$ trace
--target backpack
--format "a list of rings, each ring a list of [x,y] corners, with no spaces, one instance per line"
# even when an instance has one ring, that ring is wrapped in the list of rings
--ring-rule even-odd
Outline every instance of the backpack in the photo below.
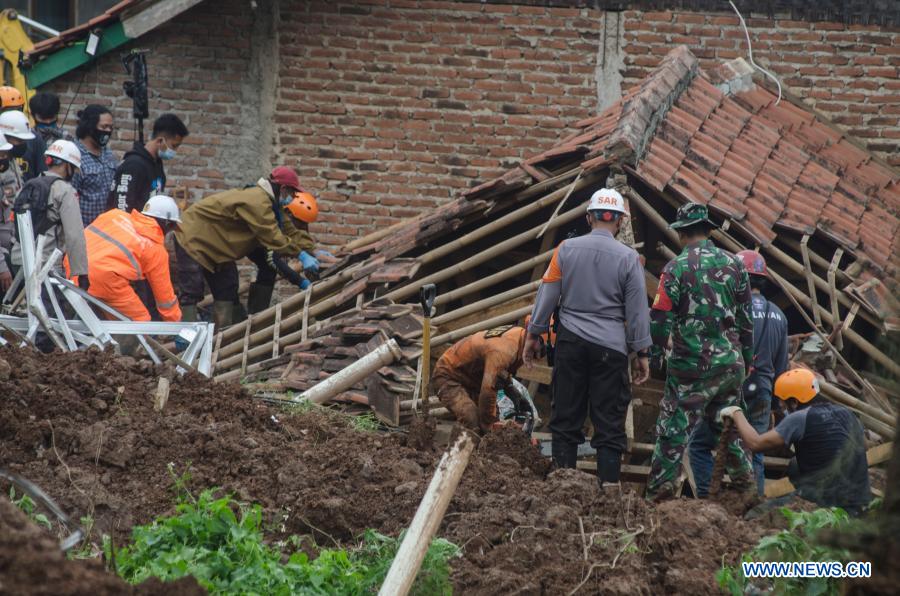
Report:
[[[54,183],[64,179],[54,176],[48,176],[40,175],[26,182],[14,200],[13,211],[18,214],[30,212],[35,238],[51,229],[57,222],[51,221],[47,214],[51,189]],[[18,226],[15,226],[15,237],[19,241],[19,233]]]

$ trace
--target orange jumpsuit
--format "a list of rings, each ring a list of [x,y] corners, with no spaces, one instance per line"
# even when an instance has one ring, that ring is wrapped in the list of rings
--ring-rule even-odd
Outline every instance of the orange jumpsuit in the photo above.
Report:
[[[442,404],[450,410],[461,424],[470,428],[485,431],[498,420],[496,402],[498,379],[514,375],[522,364],[521,355],[527,331],[521,327],[512,327],[504,331],[500,329],[479,332],[461,340],[449,348],[436,363],[431,385]]]
[[[132,281],[147,279],[156,302],[157,309],[164,320],[175,322],[181,320],[181,311],[170,280],[169,256],[164,244],[164,233],[155,220],[135,210],[128,213],[118,209],[112,209],[100,215],[85,230],[88,258],[88,267],[90,283],[89,292],[134,321],[149,321],[151,317],[146,307],[130,285]]]

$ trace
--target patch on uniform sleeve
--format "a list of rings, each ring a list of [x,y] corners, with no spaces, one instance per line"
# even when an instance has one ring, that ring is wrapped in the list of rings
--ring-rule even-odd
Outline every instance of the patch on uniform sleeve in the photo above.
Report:
[[[652,307],[654,310],[667,311],[671,311],[673,307],[672,302],[665,289],[665,285],[667,274],[663,273],[660,279],[657,291]]]

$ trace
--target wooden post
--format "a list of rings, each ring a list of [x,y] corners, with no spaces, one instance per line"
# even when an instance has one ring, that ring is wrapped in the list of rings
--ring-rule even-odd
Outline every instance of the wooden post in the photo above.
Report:
[[[833,328],[836,330],[835,345],[838,351],[843,350],[843,341],[841,331],[842,324],[840,317],[838,303],[838,296],[836,286],[836,273],[838,265],[843,255],[843,249],[839,248],[835,251],[832,261],[827,271],[827,276],[830,292],[830,302]]]
[[[815,321],[815,324],[818,329],[822,328],[821,314],[819,314],[815,283],[813,279],[813,272],[811,268],[808,248],[807,244],[810,237],[809,234],[804,234],[801,241],[801,251],[804,267],[804,273],[807,283],[808,293],[813,305],[812,309]]]
[[[169,396],[170,386],[170,382],[168,378],[164,377],[159,377],[158,384],[154,397],[154,410],[158,412],[162,411],[166,404]]]
[[[471,456],[475,445],[469,433],[463,433],[449,451],[444,454],[437,467],[427,490],[406,533],[385,579],[379,591],[379,596],[404,596],[409,593],[429,547],[441,523]]]

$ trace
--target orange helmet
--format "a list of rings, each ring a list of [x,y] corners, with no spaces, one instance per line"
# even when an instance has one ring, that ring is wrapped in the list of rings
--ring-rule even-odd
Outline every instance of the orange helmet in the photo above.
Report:
[[[785,401],[792,398],[796,399],[801,403],[806,403],[813,399],[820,392],[819,381],[815,374],[810,370],[802,368],[798,368],[786,372],[782,374],[776,379],[773,391],[776,396]]]
[[[302,192],[297,192],[293,194],[293,199],[286,207],[294,217],[304,222],[309,223],[316,221],[318,214],[318,208],[316,200],[310,193]]]
[[[552,315],[551,316],[548,332],[541,334],[541,336],[545,343],[549,342],[552,346],[556,344],[556,334],[553,329],[554,325],[554,319]],[[530,314],[526,316],[524,322],[524,327],[527,329],[530,322]]]
[[[7,108],[17,108],[25,106],[25,100],[23,96],[17,88],[9,86],[0,86],[0,108],[6,109]]]

